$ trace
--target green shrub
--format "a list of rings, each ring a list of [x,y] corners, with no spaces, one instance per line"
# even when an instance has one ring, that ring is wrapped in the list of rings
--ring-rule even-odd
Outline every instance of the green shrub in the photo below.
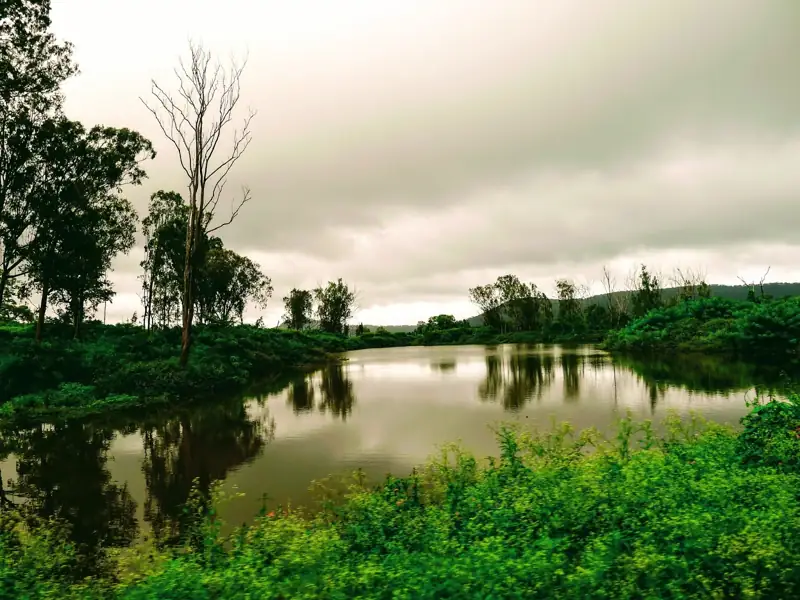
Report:
[[[610,332],[604,340],[604,346],[609,350],[644,353],[660,353],[673,351],[711,353],[738,355],[751,360],[765,361],[792,362],[800,358],[800,298],[790,297],[759,303],[728,300],[719,298],[704,298],[683,302],[673,306],[653,310],[619,330]]]
[[[743,462],[748,465],[764,465],[800,473],[800,397],[791,395],[788,401],[772,399],[765,403],[757,403],[748,415],[743,418],[744,429],[739,437],[740,451]]]

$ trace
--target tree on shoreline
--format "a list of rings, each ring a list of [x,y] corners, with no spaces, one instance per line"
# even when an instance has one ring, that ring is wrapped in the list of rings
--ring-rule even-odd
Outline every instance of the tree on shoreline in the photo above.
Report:
[[[72,44],[57,41],[50,31],[50,2],[46,0],[18,0],[3,3],[0,25],[0,311],[4,304],[13,281],[28,274],[24,264],[29,249],[30,229],[36,217],[35,197],[31,193],[39,177],[42,164],[41,146],[35,143],[43,124],[60,115],[63,98],[59,86],[77,71],[77,67],[72,60]]]
[[[182,298],[182,334],[180,364],[185,367],[188,362],[192,338],[191,334],[195,311],[196,273],[201,264],[200,256],[203,238],[231,223],[251,197],[249,189],[244,188],[240,199],[232,204],[230,217],[220,224],[211,226],[218,204],[222,196],[229,172],[246,150],[251,140],[250,122],[256,113],[251,110],[245,118],[241,130],[233,130],[231,150],[221,159],[217,159],[221,139],[233,119],[233,114],[240,100],[241,78],[247,60],[226,70],[219,64],[211,65],[212,55],[199,44],[190,43],[190,60],[188,66],[181,60],[175,72],[179,85],[178,98],[172,95],[153,80],[151,90],[153,103],[142,102],[155,118],[164,135],[176,149],[181,167],[187,179],[188,194],[187,203],[189,213],[186,237]]]
[[[336,282],[330,281],[325,288],[319,287],[314,290],[314,297],[317,303],[316,309],[320,330],[329,333],[347,335],[349,331],[348,320],[352,318],[356,300],[356,295],[340,277]]]
[[[283,321],[289,328],[300,331],[308,327],[312,320],[314,296],[312,291],[293,288],[283,300],[285,312],[283,316]]]

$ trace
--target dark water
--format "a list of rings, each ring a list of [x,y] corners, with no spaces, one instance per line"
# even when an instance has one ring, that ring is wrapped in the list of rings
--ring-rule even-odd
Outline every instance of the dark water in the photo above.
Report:
[[[460,440],[480,457],[497,452],[490,425],[503,421],[522,421],[529,426],[547,428],[552,420],[571,422],[577,429],[593,426],[605,431],[628,409],[637,417],[660,419],[670,408],[684,414],[696,409],[715,421],[734,423],[746,412],[744,401],[756,384],[778,384],[777,376],[744,364],[708,359],[633,362],[611,357],[591,347],[517,346],[371,349],[348,354],[348,362],[298,379],[281,392],[259,398],[235,398],[209,406],[113,421],[106,419],[1,434],[0,463],[6,501],[30,503],[39,514],[62,516],[73,524],[73,538],[86,547],[125,544],[155,528],[162,535],[177,535],[181,528],[182,506],[196,477],[204,490],[214,481],[223,480],[226,491],[236,489],[246,495],[224,506],[223,518],[235,525],[254,517],[268,493],[267,503],[311,504],[308,487],[313,480],[362,468],[368,477],[378,479],[389,472],[403,476],[434,453],[440,443]]]

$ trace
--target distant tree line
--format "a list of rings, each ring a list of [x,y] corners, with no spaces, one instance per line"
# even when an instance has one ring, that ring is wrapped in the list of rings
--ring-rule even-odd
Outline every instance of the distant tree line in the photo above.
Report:
[[[668,299],[664,298],[662,277],[642,265],[639,269],[629,276],[627,290],[619,292],[608,268],[603,269],[603,284],[607,293],[588,302],[589,288],[567,279],[558,279],[555,283],[556,295],[551,299],[534,284],[522,282],[517,276],[509,274],[498,277],[494,282],[469,289],[469,298],[481,312],[485,326],[502,333],[528,331],[546,332],[558,335],[580,335],[589,332],[602,332],[623,327],[633,319],[640,318],[652,310],[691,299],[711,296],[711,288],[699,274],[677,270],[672,279],[678,293]]]

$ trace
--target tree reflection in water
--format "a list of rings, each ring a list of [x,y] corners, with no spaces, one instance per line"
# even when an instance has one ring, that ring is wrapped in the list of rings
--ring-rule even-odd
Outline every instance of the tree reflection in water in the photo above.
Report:
[[[109,446],[114,436],[113,429],[96,429],[78,422],[56,426],[42,425],[35,428],[3,435],[4,453],[14,452],[17,460],[17,479],[5,493],[16,501],[21,501],[34,519],[56,518],[68,524],[70,541],[74,543],[79,560],[74,576],[83,577],[98,573],[102,568],[102,552],[104,548],[130,545],[137,535],[136,506],[126,485],[120,485],[113,481],[107,467]]]
[[[560,356],[560,360],[562,373],[564,396],[565,401],[570,402],[575,401],[579,398],[581,377],[583,376],[583,362],[586,358],[573,353],[565,353]]]
[[[175,543],[184,536],[188,522],[183,509],[196,480],[198,492],[202,498],[207,498],[212,483],[224,479],[231,470],[253,460],[274,436],[274,420],[254,419],[247,414],[246,406],[241,398],[179,415],[143,430],[144,457],[143,466],[146,488],[146,497],[144,509],[145,519],[150,523],[154,537],[160,545]]]
[[[315,389],[310,376],[304,376],[291,382],[287,391],[287,402],[292,408],[295,414],[309,413],[314,410],[315,396]]]
[[[457,368],[457,364],[455,360],[449,359],[451,360],[439,360],[431,362],[430,365],[431,370],[437,372],[446,373],[455,372]]]
[[[351,414],[355,403],[355,397],[352,382],[349,378],[345,366],[337,363],[321,370],[313,375],[298,379],[291,383],[287,392],[287,400],[296,414],[312,412],[318,399],[317,408],[321,414],[329,413],[336,418],[344,420]]]
[[[500,401],[504,409],[513,412],[517,411],[533,398],[540,399],[544,391],[552,384],[554,367],[554,360],[551,355],[534,353],[528,354],[521,353],[513,354],[505,360],[499,354],[486,354],[486,375],[478,390],[481,399],[489,401]]]

